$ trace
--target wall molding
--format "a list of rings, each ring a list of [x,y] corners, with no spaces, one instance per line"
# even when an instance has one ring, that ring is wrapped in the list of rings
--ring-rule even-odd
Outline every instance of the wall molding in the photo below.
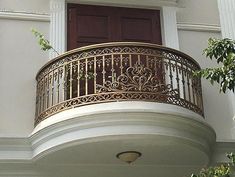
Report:
[[[46,22],[50,22],[50,15],[48,14],[33,13],[18,11],[6,11],[2,10],[2,12],[0,9],[0,19],[18,20],[31,21],[37,21]]]
[[[220,33],[221,31],[221,27],[219,25],[211,24],[202,24],[186,23],[179,23],[181,22],[177,23],[177,26],[178,30],[192,31],[207,32],[215,32]]]
[[[178,7],[179,5],[179,1],[183,1],[181,0],[144,0],[146,1],[140,0],[124,0],[126,1],[114,0],[110,1],[110,0],[73,0],[65,0],[66,2],[71,3],[89,4],[94,5],[100,5],[113,6],[126,7],[143,8],[151,9],[155,9],[159,7],[165,6],[174,7]]]

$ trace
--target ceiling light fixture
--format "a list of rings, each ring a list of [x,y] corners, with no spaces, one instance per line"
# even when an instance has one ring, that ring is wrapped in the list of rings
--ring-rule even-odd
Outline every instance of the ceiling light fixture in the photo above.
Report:
[[[133,162],[139,158],[142,154],[140,152],[134,151],[127,151],[119,153],[115,156],[122,161],[127,163],[129,164]]]

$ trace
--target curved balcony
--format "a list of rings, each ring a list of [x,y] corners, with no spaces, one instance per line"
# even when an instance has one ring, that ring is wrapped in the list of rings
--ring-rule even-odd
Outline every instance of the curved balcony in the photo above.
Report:
[[[200,78],[193,77],[193,72],[200,69],[196,61],[189,56],[181,52],[168,48],[153,44],[130,42],[115,42],[88,46],[76,49],[68,52],[52,60],[42,67],[36,76],[37,84],[36,113],[35,125],[55,114],[65,110],[80,106],[107,102],[126,101],[142,101],[163,103],[176,105],[190,110],[203,116],[202,91]]]

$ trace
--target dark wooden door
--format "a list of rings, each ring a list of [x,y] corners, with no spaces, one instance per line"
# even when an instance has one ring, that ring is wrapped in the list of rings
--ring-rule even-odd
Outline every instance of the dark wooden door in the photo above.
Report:
[[[122,8],[116,7],[94,6],[88,5],[68,4],[68,44],[67,46],[68,50],[87,45],[106,42],[121,41],[127,41],[146,42],[158,44],[162,43],[161,37],[160,14],[160,10],[146,10],[142,9]]]

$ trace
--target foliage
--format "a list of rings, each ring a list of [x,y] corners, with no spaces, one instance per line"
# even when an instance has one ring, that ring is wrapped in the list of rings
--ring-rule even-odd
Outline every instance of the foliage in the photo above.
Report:
[[[203,77],[209,80],[211,80],[210,81],[212,85],[215,81],[216,82],[220,84],[220,91],[224,92],[224,93],[228,90],[232,90],[234,93],[235,85],[235,41],[225,38],[227,39],[218,39],[210,38],[208,41],[208,47],[204,50],[204,54],[211,59],[216,59],[218,64],[219,64],[219,67],[215,68],[207,68],[196,72],[195,75],[198,76]]]
[[[231,153],[226,155],[230,159],[230,163],[228,163],[222,164],[218,166],[206,168],[204,168],[200,171],[198,175],[192,174],[191,177],[231,177],[232,170],[231,172],[231,167],[235,165],[235,154]]]
[[[41,50],[45,51],[52,50],[59,55],[59,54],[50,44],[49,40],[46,39],[44,35],[39,32],[35,29],[32,29],[31,31],[38,40],[38,44],[40,45],[41,49]]]

